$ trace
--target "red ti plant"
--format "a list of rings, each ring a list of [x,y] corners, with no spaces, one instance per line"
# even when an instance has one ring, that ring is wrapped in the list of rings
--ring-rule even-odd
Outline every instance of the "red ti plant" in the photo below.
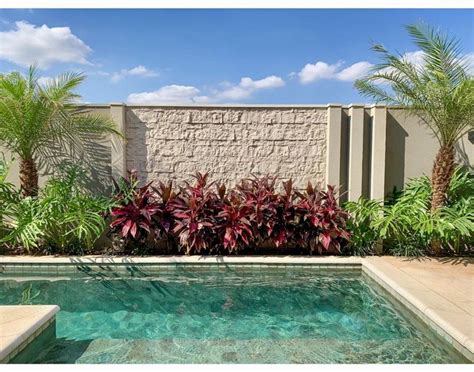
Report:
[[[156,201],[157,205],[157,211],[154,217],[154,222],[156,223],[159,237],[168,237],[172,231],[174,227],[175,223],[175,219],[173,214],[174,210],[174,206],[173,204],[174,200],[177,196],[173,190],[173,184],[171,180],[166,184],[160,181],[157,188],[153,187],[153,189],[159,198],[160,199]]]
[[[186,182],[186,186],[182,188],[180,194],[172,201],[173,211],[173,216],[175,219],[175,226],[173,231],[179,238],[181,246],[186,249],[186,253],[200,253],[206,250],[210,250],[218,244],[215,231],[217,227],[217,222],[216,218],[222,202],[214,191],[209,187],[213,184],[207,184],[208,173],[202,174],[198,172],[195,176],[196,180],[195,186]]]
[[[118,199],[118,206],[113,208],[111,212],[112,220],[110,227],[115,230],[120,230],[123,238],[129,238],[138,239],[143,237],[151,231],[153,223],[151,218],[158,212],[158,207],[149,184],[138,188],[137,184],[136,173],[130,172],[129,180],[121,179],[121,184],[115,198]]]
[[[271,238],[277,247],[291,242],[299,244],[303,244],[303,237],[301,233],[301,227],[299,223],[299,217],[297,208],[295,202],[297,196],[294,191],[292,178],[283,183],[283,193],[277,195],[275,221],[271,235]]]
[[[229,253],[235,252],[240,248],[247,246],[252,242],[254,235],[251,222],[249,220],[250,208],[244,204],[243,204],[237,193],[232,192],[228,198],[222,197],[222,210],[217,215],[219,222],[217,227],[219,232],[219,236],[224,248],[229,251]],[[222,185],[219,189],[220,194],[222,191]]]
[[[315,190],[309,182],[305,193],[295,192],[300,197],[300,201],[297,206],[298,212],[301,216],[302,220],[305,238],[303,239],[308,242],[308,246],[311,252],[316,251],[321,254],[323,250],[328,251],[332,248],[338,252],[341,252],[341,243],[349,239],[350,235],[346,227],[346,222],[348,215],[337,203],[333,186],[328,186],[328,191]]]
[[[239,194],[242,199],[244,204],[249,209],[249,220],[252,225],[255,238],[258,240],[257,243],[261,243],[272,236],[276,218],[278,201],[278,197],[275,191],[275,187],[276,178],[267,176],[258,178],[254,177],[251,179],[244,179],[237,187]]]

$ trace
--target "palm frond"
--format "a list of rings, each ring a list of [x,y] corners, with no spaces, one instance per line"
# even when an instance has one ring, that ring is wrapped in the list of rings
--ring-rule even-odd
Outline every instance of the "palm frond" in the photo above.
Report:
[[[62,74],[44,84],[39,84],[36,67],[32,66],[26,75],[15,72],[0,76],[0,143],[12,152],[18,154],[21,158],[33,159],[43,164],[48,163],[56,167],[58,159],[72,159],[79,161],[89,158],[85,146],[89,142],[94,141],[99,142],[108,135],[122,136],[111,119],[103,116],[96,115],[78,106],[79,95],[74,90],[84,81],[85,77],[82,73],[71,72]]]
[[[462,50],[460,45],[460,41],[445,34],[433,28],[426,24],[421,23],[417,25],[408,25],[405,27],[415,43],[424,53],[425,70],[434,74],[440,72],[451,80],[452,84],[455,85],[461,81],[466,79],[467,75],[467,63],[462,54]]]
[[[355,86],[361,94],[372,99],[376,102],[382,102],[392,105],[403,106],[419,117],[431,130],[441,145],[453,146],[467,131],[474,129],[474,78],[468,74],[467,58],[462,53],[459,41],[444,34],[428,26],[422,25],[407,25],[407,30],[414,42],[421,50],[423,58],[422,63],[418,64],[409,61],[404,53],[391,53],[383,46],[379,44],[372,45],[372,50],[380,56],[381,62],[373,67],[368,76],[355,82]]]

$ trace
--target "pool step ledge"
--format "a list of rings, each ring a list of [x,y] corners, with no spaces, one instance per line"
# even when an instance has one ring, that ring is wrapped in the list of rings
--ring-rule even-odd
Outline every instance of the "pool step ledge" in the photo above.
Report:
[[[33,341],[50,325],[55,321],[55,317],[60,308],[56,305],[7,305],[5,306],[0,306],[0,363],[7,363],[15,357],[19,352],[23,350]]]
[[[433,287],[445,280],[442,276],[438,278],[439,282],[431,282],[432,288],[420,282],[420,274],[409,275],[394,264],[389,260],[379,257],[370,257],[363,260],[362,265],[362,270],[411,311],[469,360],[474,363],[474,315],[458,307],[458,303],[451,298],[444,297],[434,291]],[[472,301],[473,297],[467,297],[465,301]],[[434,272],[440,272],[440,268],[436,268]],[[404,261],[400,259],[398,264]],[[454,292],[454,283],[452,283]]]

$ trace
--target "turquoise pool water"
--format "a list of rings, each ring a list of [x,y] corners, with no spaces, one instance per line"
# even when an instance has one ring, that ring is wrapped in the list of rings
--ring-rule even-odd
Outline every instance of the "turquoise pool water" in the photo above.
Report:
[[[240,269],[230,267],[224,270],[206,269],[175,269],[152,275],[143,274],[134,277],[121,274],[92,272],[86,275],[28,280],[13,277],[0,279],[0,304],[58,304],[61,309],[57,316],[57,339],[33,352],[32,363],[455,363],[464,361],[438,339],[433,338],[429,329],[415,320],[377,288],[375,283],[357,271],[324,271],[313,269],[268,268]]]

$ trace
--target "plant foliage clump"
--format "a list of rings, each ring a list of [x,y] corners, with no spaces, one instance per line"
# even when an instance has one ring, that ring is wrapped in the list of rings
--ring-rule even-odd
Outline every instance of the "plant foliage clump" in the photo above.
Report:
[[[346,227],[347,214],[337,203],[334,188],[328,187],[327,191],[317,190],[310,183],[304,193],[294,189],[292,180],[283,183],[283,192],[278,192],[275,187],[276,179],[272,177],[255,177],[243,180],[233,189],[227,190],[225,186],[208,180],[208,174],[196,173],[194,183],[185,183],[176,194],[172,189],[172,184],[159,183],[159,188],[155,188],[149,184],[138,188],[134,181],[120,180],[121,185],[127,185],[132,194],[120,191],[117,195],[119,206],[113,209],[111,226],[125,241],[137,244],[144,244],[151,239],[164,239],[175,242],[185,254],[235,253],[268,245],[278,248],[286,246],[297,246],[307,253],[340,253],[350,237]]]
[[[390,196],[385,206],[378,202],[361,198],[356,202],[347,202],[344,206],[351,216],[348,223],[352,236],[350,246],[353,253],[358,254],[373,254],[377,242],[382,239],[387,252],[395,255],[418,256],[428,253],[428,249],[433,240],[437,242],[445,254],[460,254],[468,252],[474,245],[474,176],[467,171],[457,168],[454,173],[448,188],[446,199],[446,205],[438,209],[435,213],[431,213],[431,183],[429,178],[425,176],[411,180],[406,186],[404,191]]]
[[[37,197],[23,197],[20,192],[12,184],[4,182],[0,183],[0,243],[10,246],[16,246],[24,248],[28,253],[40,248],[50,253],[85,253],[92,249],[95,242],[101,235],[106,228],[105,216],[114,203],[108,198],[94,196],[80,187],[81,169],[72,166],[64,169],[61,175],[50,178]]]

